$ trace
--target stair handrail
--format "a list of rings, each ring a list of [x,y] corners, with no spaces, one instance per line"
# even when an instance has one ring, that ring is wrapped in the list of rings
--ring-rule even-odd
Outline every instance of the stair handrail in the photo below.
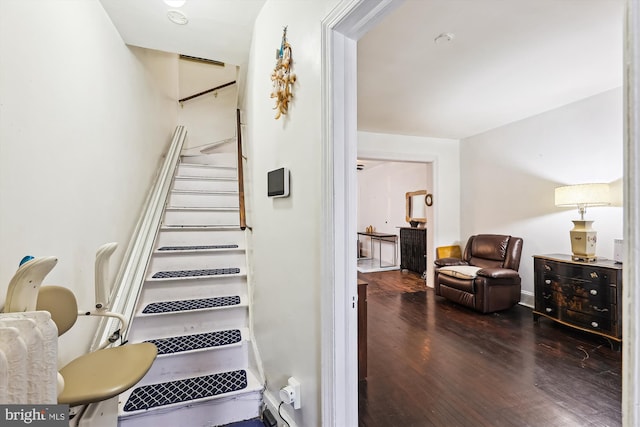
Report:
[[[157,232],[161,224],[163,209],[169,195],[172,180],[176,170],[187,133],[183,126],[177,126],[165,158],[147,195],[141,212],[114,283],[111,296],[111,311],[122,314],[130,324],[133,317],[138,297],[143,285],[145,272],[153,250],[153,246]],[[91,351],[97,349],[101,343],[112,335],[111,327],[118,322],[110,318],[105,318],[99,324],[91,346]],[[121,336],[121,342],[125,341],[127,336]]]
[[[239,204],[240,226],[241,230],[245,230],[247,227],[246,221],[245,200],[244,188],[243,165],[242,147],[241,124],[241,118],[240,109],[236,109],[237,133],[237,161],[238,175],[239,197]]]
[[[212,142],[205,143],[197,146],[193,146],[184,149],[181,155],[184,157],[187,156],[198,156],[204,154],[210,154],[216,150],[223,145],[235,142],[236,138],[234,135],[233,137],[227,138],[220,140]]]
[[[210,89],[205,90],[195,94],[178,100],[179,103],[181,104],[185,102],[196,98],[207,94],[223,88],[236,84],[236,81],[233,81],[226,83]]]

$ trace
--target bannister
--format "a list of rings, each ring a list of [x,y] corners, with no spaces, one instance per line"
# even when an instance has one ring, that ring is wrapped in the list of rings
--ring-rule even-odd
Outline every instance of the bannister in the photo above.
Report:
[[[168,198],[172,180],[187,133],[183,126],[178,126],[174,132],[172,141],[166,156],[153,185],[145,200],[142,212],[123,258],[123,262],[116,278],[112,292],[111,305],[111,311],[122,314],[130,323],[133,316],[138,296],[142,287],[146,270],[152,251],[157,231],[161,223],[163,208]],[[105,319],[99,324],[98,329],[91,346],[92,351],[98,348],[102,342],[112,335],[111,329],[116,322],[110,319]],[[121,331],[122,340],[126,340],[126,331]]]
[[[181,104],[186,101],[188,101],[201,96],[215,91],[232,85],[236,83],[236,81],[232,81],[222,85],[203,91],[198,93],[178,100],[179,103]]]
[[[238,109],[236,110],[237,128],[237,152],[238,174],[239,196],[239,204],[240,224],[240,228],[243,230],[247,229],[245,208],[244,185],[243,168],[242,145],[241,129],[240,110]]]

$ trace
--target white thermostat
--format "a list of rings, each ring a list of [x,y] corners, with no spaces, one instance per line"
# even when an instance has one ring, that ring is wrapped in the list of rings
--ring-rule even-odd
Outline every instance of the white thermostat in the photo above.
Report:
[[[267,176],[268,192],[269,197],[289,197],[289,170],[285,167],[274,170],[269,171]]]

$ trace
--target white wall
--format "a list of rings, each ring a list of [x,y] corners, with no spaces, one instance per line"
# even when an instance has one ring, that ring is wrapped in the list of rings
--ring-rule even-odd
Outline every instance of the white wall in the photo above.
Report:
[[[60,259],[44,283],[62,285],[73,289],[82,308],[91,308],[94,300],[94,262],[96,249],[105,242],[115,241],[121,244],[112,261],[113,273],[119,265],[161,156],[165,152],[177,120],[177,56],[125,46],[100,4],[96,0],[68,1],[1,0],[0,9],[0,300],[4,300],[7,285],[23,255],[43,256],[54,255]],[[88,319],[82,319],[62,338],[61,359],[65,361],[88,350],[95,325]]]
[[[321,175],[321,21],[338,1],[267,0],[256,21],[247,74],[246,98],[243,104],[245,129],[244,136],[247,158],[248,222],[252,227],[251,278],[254,290],[254,321],[256,338],[262,357],[267,383],[265,399],[279,404],[277,393],[291,375],[301,381],[302,408],[293,414],[298,426],[320,426],[321,372],[321,274],[320,269],[322,210],[320,205]],[[280,47],[283,26],[288,26],[288,39],[293,49],[293,70],[298,77],[288,115],[278,120],[274,119],[274,100],[269,97],[272,90],[270,76],[275,65],[274,50]],[[268,171],[282,166],[289,167],[291,175],[290,197],[275,200],[266,196],[266,176]],[[285,404],[283,412],[291,413]]]
[[[457,140],[424,137],[363,132],[358,132],[358,158],[369,159],[431,163],[433,168],[433,185],[430,189],[433,195],[432,220],[428,230],[427,267],[427,283],[432,286],[434,250],[436,246],[445,246],[460,243],[460,146]]]
[[[622,89],[615,89],[586,99],[461,141],[461,237],[464,243],[470,235],[481,233],[500,233],[524,237],[524,245],[520,269],[523,291],[533,293],[533,267],[532,254],[571,253],[569,231],[573,226],[571,219],[579,219],[577,209],[556,208],[554,204],[554,188],[561,185],[594,182],[615,182],[619,185],[623,172],[623,138]],[[619,198],[616,206],[591,208],[587,210],[586,218],[595,220],[594,227],[598,233],[597,256],[613,258],[613,239],[622,237],[622,210]]]
[[[377,232],[389,233],[399,235],[399,227],[407,227],[411,226],[406,222],[406,193],[421,190],[433,191],[432,163],[386,162],[358,171],[358,231],[364,232],[367,226],[372,225]],[[422,202],[427,222],[424,226],[427,230],[428,247],[432,247],[433,206],[428,207]],[[394,245],[382,242],[382,257],[383,265],[390,265],[394,259],[393,251]],[[362,248],[365,255],[370,256],[370,246],[368,237],[360,237]],[[399,239],[396,248],[396,265],[400,265],[400,248]],[[375,241],[374,248],[374,257],[380,259],[379,244]]]
[[[238,88],[235,84],[184,102],[179,109],[179,123],[186,127],[189,137],[185,144],[184,149],[204,146],[236,136],[236,122],[237,96]],[[229,64],[223,67],[215,65],[185,60],[179,60],[179,100],[236,80],[237,67]],[[236,144],[232,142],[219,146],[215,151],[235,151]]]

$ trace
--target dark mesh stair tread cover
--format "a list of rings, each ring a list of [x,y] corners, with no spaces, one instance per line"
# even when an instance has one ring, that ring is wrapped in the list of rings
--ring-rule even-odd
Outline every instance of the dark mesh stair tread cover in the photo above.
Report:
[[[213,396],[225,393],[241,390],[247,387],[247,376],[245,370],[233,371],[162,383],[143,386],[135,389],[124,406],[124,411],[128,412],[146,409]]]
[[[187,351],[220,346],[234,344],[241,341],[241,332],[237,329],[229,330],[173,337],[149,340],[145,341],[155,344],[158,350],[158,355],[177,353]]]
[[[151,313],[164,313],[182,311],[187,311],[208,308],[222,307],[236,305],[240,304],[240,296],[227,296],[225,297],[217,297],[202,299],[183,300],[171,301],[157,302],[149,304],[143,309],[142,313],[148,314]]]
[[[227,249],[238,248],[238,244],[230,244],[228,245],[212,245],[190,246],[168,246],[159,248],[158,251],[172,251],[191,250],[195,250],[218,249]]]
[[[238,268],[222,268],[218,269],[210,269],[190,270],[168,271],[163,271],[155,273],[151,278],[170,278],[191,277],[210,276],[232,274],[238,274],[241,270]]]

